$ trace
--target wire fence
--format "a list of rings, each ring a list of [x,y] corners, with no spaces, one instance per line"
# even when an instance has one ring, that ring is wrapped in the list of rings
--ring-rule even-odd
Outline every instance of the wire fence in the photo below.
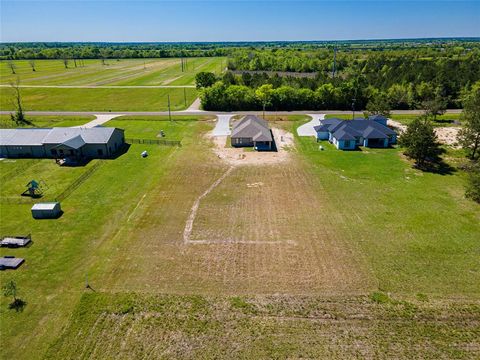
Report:
[[[126,138],[125,141],[130,144],[148,144],[170,146],[176,146],[181,147],[181,141],[173,140],[154,139],[150,139],[130,138]]]
[[[87,170],[79,177],[69,186],[60,194],[56,197],[56,201],[61,201],[65,199],[74,191],[84,182],[90,177],[94,174],[93,173],[104,163],[100,160]]]

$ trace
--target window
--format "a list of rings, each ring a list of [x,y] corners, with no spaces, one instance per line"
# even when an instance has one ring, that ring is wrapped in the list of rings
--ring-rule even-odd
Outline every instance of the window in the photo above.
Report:
[[[55,156],[56,154],[57,156],[57,150],[55,149],[51,149],[51,154]]]
[[[99,156],[103,156],[103,150],[102,149],[98,149],[97,152]]]
[[[350,141],[351,140],[345,140],[344,143],[344,147],[349,148],[351,146]]]

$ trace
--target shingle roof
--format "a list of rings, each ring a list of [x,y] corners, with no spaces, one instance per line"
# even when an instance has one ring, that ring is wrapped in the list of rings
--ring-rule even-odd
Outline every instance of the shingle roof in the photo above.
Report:
[[[252,138],[253,141],[273,141],[270,130],[268,127],[268,123],[264,120],[252,115],[248,115],[243,118],[235,123],[233,125],[231,136],[233,138]]]
[[[331,132],[333,136],[339,140],[352,140],[356,136],[361,136],[367,139],[383,139],[388,138],[389,135],[396,135],[395,131],[384,125],[372,119],[357,118],[353,120],[342,120],[333,118],[320,121],[320,126],[315,127],[315,131],[326,131]],[[378,116],[374,119],[381,119],[381,116]]]
[[[342,128],[342,129],[337,130],[334,134],[333,132],[333,137],[334,137],[338,140],[355,140],[355,136],[347,129]]]

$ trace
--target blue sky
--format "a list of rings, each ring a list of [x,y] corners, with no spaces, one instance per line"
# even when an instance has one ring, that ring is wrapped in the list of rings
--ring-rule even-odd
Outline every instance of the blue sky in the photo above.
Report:
[[[0,0],[1,28],[0,41],[151,41],[219,41],[314,40],[367,39],[392,38],[480,36],[480,1],[262,1],[119,1],[115,0],[105,1],[10,1]]]

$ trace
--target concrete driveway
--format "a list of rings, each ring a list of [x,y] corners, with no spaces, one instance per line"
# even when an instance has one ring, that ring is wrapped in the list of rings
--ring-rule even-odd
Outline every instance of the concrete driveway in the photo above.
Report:
[[[79,126],[75,126],[75,127],[88,128],[92,128],[96,126],[102,125],[112,119],[116,117],[123,116],[122,114],[96,114],[96,119],[93,120],[83,125]]]
[[[230,119],[236,114],[232,114],[230,115],[217,115],[217,122],[215,127],[211,134],[214,136],[228,136],[231,134],[230,127]]]
[[[325,115],[326,114],[306,114],[311,117],[313,117],[311,121],[297,128],[297,132],[298,136],[316,136],[316,133],[314,129],[314,126],[320,125],[320,120],[324,119]]]

